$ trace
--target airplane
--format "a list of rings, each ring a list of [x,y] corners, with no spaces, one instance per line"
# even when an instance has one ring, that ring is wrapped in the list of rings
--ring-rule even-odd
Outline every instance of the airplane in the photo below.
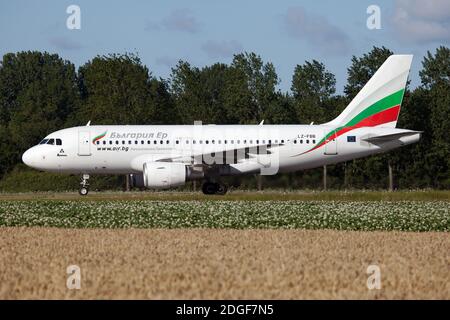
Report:
[[[290,172],[325,166],[384,152],[420,141],[421,131],[396,128],[413,55],[390,55],[382,65],[337,118],[321,125],[266,125],[263,121],[258,125],[204,125],[196,123],[192,125],[90,125],[68,128],[48,134],[39,144],[28,149],[22,156],[23,162],[30,167],[44,171],[81,175],[79,194],[88,195],[90,174],[125,174],[130,176],[132,185],[140,188],[165,189],[181,186],[192,180],[201,180],[203,194],[226,194],[227,188],[221,177],[251,174],[272,175],[281,172]]]

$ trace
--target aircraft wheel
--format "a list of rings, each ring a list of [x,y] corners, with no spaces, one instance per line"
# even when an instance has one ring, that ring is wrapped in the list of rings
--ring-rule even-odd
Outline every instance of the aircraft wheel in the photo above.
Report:
[[[202,187],[202,192],[206,195],[211,195],[216,193],[218,188],[217,185],[217,184],[209,182],[205,182]]]
[[[215,194],[220,195],[224,195],[226,194],[228,189],[226,185],[222,184],[218,184],[217,189],[215,193]]]
[[[88,189],[87,187],[81,187],[79,190],[79,194],[83,196],[87,195],[89,190]]]

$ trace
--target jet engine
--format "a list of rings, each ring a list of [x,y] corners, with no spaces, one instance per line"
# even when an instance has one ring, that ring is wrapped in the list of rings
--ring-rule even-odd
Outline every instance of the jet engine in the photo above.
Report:
[[[145,187],[150,188],[161,188],[161,189],[179,186],[184,185],[186,181],[187,174],[187,170],[186,165],[182,163],[164,162],[148,162],[143,164],[143,183]]]

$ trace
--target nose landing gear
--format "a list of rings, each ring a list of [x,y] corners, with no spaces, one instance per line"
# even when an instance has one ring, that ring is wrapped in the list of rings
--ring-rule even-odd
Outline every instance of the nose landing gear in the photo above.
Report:
[[[80,184],[79,194],[83,196],[87,195],[89,191],[89,185],[88,181],[89,179],[89,175],[87,174],[83,174],[82,177]]]
[[[221,195],[225,195],[227,191],[227,186],[223,184],[211,182],[206,181],[202,186],[202,192],[207,195],[213,195],[211,194]]]

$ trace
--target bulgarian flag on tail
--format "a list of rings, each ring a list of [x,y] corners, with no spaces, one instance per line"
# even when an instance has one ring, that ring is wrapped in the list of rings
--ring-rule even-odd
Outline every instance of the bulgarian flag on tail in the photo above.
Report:
[[[330,139],[334,139],[345,133],[357,128],[366,127],[381,126],[395,128],[397,122],[411,64],[412,60],[412,55],[393,55],[388,58],[340,115],[332,121],[323,125],[329,126],[330,130],[316,145],[305,153],[312,151],[326,144]]]

